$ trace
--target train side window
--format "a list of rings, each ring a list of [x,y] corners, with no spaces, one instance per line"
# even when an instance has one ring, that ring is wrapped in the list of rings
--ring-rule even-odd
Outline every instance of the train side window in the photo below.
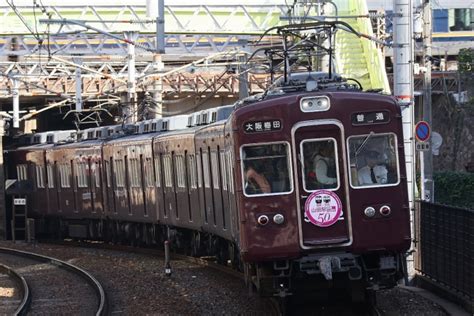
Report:
[[[44,175],[44,167],[40,165],[36,165],[35,167],[36,171],[36,180],[37,188],[45,188]]]
[[[203,184],[202,165],[202,149],[200,149],[201,153],[196,155],[197,167],[198,186],[198,188],[201,188]]]
[[[211,161],[212,175],[213,185],[214,189],[219,189],[219,163],[217,153],[216,151],[212,151],[211,154]]]
[[[121,188],[125,187],[125,174],[124,161],[121,159],[116,159],[114,162],[114,169],[116,182],[116,186],[117,188]]]
[[[203,169],[203,173],[204,183],[205,188],[210,188],[210,179],[209,160],[209,156],[208,152],[202,152]]]
[[[59,168],[60,173],[61,187],[64,188],[70,188],[71,169],[69,164],[61,164]]]
[[[106,185],[109,189],[112,185],[111,174],[111,166],[109,161],[108,160],[104,160],[105,164],[106,182],[107,181]]]
[[[350,160],[350,180],[352,186],[358,188],[363,187],[386,186],[397,185],[399,182],[399,171],[397,147],[397,140],[395,134],[371,134],[354,136],[348,137],[347,144]]]
[[[186,187],[185,182],[186,181],[185,174],[184,161],[184,157],[181,155],[177,155],[173,158],[175,158],[176,174],[177,186],[180,188],[184,188]]]
[[[226,160],[226,156],[224,151],[220,151],[221,176],[222,178],[222,186],[223,190],[227,191],[228,189],[227,182],[228,184],[228,174],[226,165],[227,161]]]
[[[167,187],[173,187],[172,170],[172,166],[171,156],[169,155],[164,155],[163,158],[164,178],[166,188]]]
[[[28,168],[27,164],[21,164],[17,165],[17,177],[18,181],[24,181],[28,179],[28,177],[27,172]]]
[[[146,187],[153,187],[154,185],[154,179],[153,164],[151,156],[150,158],[145,158],[144,169],[145,183]]]
[[[135,187],[136,188],[141,186],[140,167],[139,160],[135,158],[133,158],[129,160],[129,171],[130,183],[131,187]]]
[[[243,187],[245,196],[272,195],[288,193],[292,191],[291,168],[289,150],[289,144],[285,142],[283,143],[273,143],[241,146]]]
[[[309,191],[314,191],[320,189],[338,190],[339,182],[337,159],[337,152],[336,141],[332,138],[327,138],[325,139],[312,139],[301,142],[301,151],[303,159],[302,169],[304,190]]]
[[[197,176],[195,156],[193,155],[189,155],[188,158],[188,167],[190,179],[189,178],[190,187],[194,189],[197,188]]]
[[[156,179],[156,185],[157,187],[161,187],[161,163],[160,156],[159,154],[156,158],[155,156],[154,162]]]
[[[226,168],[228,175],[229,192],[234,193],[234,187],[233,168],[233,164],[232,153],[233,152],[229,151],[226,153],[227,163],[227,168]]]
[[[93,168],[91,169],[94,171],[95,185],[96,188],[100,188],[100,173],[102,165],[99,160],[99,162],[95,163],[94,161],[92,164]]]
[[[75,165],[75,169],[77,177],[77,184],[78,188],[87,188],[88,186],[87,177],[87,173],[86,175],[87,170],[86,163],[84,162],[77,162]]]
[[[46,171],[47,171],[47,176],[48,188],[53,189],[55,185],[54,176],[54,170],[52,165],[48,163]]]

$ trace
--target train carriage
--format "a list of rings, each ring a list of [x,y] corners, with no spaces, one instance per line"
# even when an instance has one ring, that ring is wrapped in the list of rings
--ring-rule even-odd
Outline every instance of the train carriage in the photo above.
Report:
[[[393,286],[403,273],[403,253],[410,246],[409,210],[407,200],[400,110],[394,99],[386,96],[356,92],[329,91],[322,93],[288,95],[240,107],[235,111],[232,120],[235,150],[241,153],[235,169],[241,172],[237,178],[239,209],[241,220],[240,244],[243,261],[254,263],[247,269],[259,283],[269,281],[265,290],[278,291],[272,284],[279,284],[291,291],[290,284],[303,284],[302,279],[298,282],[291,282],[299,272],[308,277],[332,279],[334,274],[348,281],[374,280],[374,283]],[[334,158],[332,182],[324,183],[315,180],[314,160],[317,156],[316,151],[324,151]],[[372,183],[363,183],[362,171],[366,155],[376,153],[378,163],[384,166],[379,179]],[[255,191],[247,177],[249,168],[255,168],[268,180],[270,189]]]

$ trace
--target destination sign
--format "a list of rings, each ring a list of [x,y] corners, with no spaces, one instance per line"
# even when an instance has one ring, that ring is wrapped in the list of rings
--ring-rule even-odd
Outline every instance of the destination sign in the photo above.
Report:
[[[252,133],[267,132],[280,130],[282,129],[282,125],[280,120],[266,120],[262,121],[253,121],[245,122],[243,126],[244,132],[247,133]]]
[[[358,125],[379,124],[388,123],[390,120],[390,115],[388,111],[374,111],[372,112],[365,112],[353,113],[351,119],[353,125]]]

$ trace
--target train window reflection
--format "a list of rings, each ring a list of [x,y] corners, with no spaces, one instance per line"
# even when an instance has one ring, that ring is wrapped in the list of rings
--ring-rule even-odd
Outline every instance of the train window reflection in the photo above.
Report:
[[[397,144],[395,134],[372,134],[357,136],[351,136],[348,140],[348,150],[350,158],[350,171],[351,186],[356,187],[381,186],[386,186],[398,184],[399,178],[398,173]]]
[[[301,150],[303,158],[303,179],[304,189],[307,191],[312,191],[320,189],[337,189],[339,185],[338,176],[336,141],[333,139],[319,139],[317,140],[306,140],[301,143]]]
[[[241,150],[244,193],[249,196],[271,194],[279,194],[291,192],[290,166],[289,159],[289,145],[286,143],[271,143],[271,144],[243,146]]]

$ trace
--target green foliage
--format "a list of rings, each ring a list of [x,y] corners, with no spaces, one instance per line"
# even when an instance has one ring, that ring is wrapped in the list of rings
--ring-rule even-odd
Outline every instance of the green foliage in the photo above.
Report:
[[[458,172],[439,172],[434,174],[435,192],[435,202],[442,204],[464,208],[474,209],[474,173]]]
[[[474,49],[468,48],[470,49],[462,49],[459,51],[458,58],[458,68],[460,73],[463,74],[473,74],[474,72]]]

